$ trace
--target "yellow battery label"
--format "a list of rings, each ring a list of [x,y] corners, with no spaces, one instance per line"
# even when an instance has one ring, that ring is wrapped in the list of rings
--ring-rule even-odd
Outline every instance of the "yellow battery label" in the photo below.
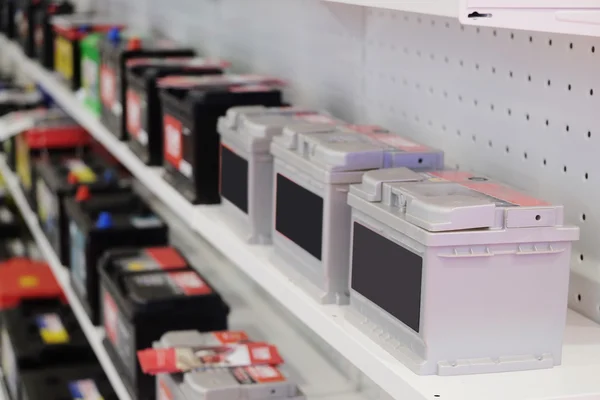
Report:
[[[47,344],[61,344],[68,343],[70,339],[68,334],[59,316],[54,313],[49,314],[37,315],[36,320],[42,340]]]
[[[64,78],[71,80],[74,74],[73,69],[74,58],[73,51],[73,44],[68,40],[60,36],[57,36],[55,42],[55,67],[56,71],[60,73]]]
[[[87,165],[83,162],[78,160],[73,160],[68,162],[68,166],[69,172],[77,178],[77,182],[85,184],[93,183],[97,181],[97,177],[93,170]]]

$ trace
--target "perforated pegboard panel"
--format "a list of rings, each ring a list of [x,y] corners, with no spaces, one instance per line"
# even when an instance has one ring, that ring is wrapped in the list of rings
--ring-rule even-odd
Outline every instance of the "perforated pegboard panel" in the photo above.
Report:
[[[600,60],[600,41],[592,38],[462,26],[453,19],[308,0],[169,0],[103,0],[97,4],[143,28],[152,28],[181,41],[194,44],[205,54],[222,57],[234,62],[235,70],[271,73],[290,80],[289,99],[297,103],[327,108],[336,115],[357,122],[377,123],[445,150],[450,165],[475,170],[565,205],[568,221],[581,227],[581,241],[574,246],[571,306],[600,322],[600,246],[595,245],[600,233],[600,214],[596,208],[600,198],[600,166],[594,157],[600,153],[600,131],[596,118],[600,105],[600,76],[597,71]]]

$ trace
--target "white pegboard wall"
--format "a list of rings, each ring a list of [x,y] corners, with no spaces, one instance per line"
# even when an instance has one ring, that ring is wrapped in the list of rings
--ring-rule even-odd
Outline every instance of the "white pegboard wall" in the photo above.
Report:
[[[141,29],[152,28],[182,42],[194,44],[205,54],[231,60],[236,71],[271,73],[290,81],[289,99],[300,104],[323,107],[343,118],[357,122],[377,123],[445,150],[451,166],[479,171],[553,201],[565,204],[568,221],[581,226],[581,241],[575,246],[571,301],[573,307],[600,321],[600,247],[594,242],[600,235],[600,215],[596,205],[600,198],[600,169],[594,156],[600,153],[600,129],[595,119],[600,106],[600,79],[597,70],[600,60],[600,40],[592,38],[462,26],[454,19],[309,0],[170,0],[107,0],[97,3],[117,16],[126,16]]]

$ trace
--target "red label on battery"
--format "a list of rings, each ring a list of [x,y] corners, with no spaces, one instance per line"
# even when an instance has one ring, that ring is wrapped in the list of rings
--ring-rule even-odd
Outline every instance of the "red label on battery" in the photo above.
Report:
[[[185,268],[187,265],[187,263],[179,253],[177,250],[171,247],[161,247],[159,248],[152,248],[146,249],[146,253],[164,270]]]
[[[102,63],[100,73],[100,85],[101,99],[105,106],[112,107],[116,101],[116,76],[114,72],[111,68]]]
[[[465,187],[508,203],[524,207],[530,207],[549,206],[550,204],[542,200],[524,194],[514,189],[495,182],[489,181],[485,178],[477,177],[467,172],[453,171],[438,171],[429,173],[433,176],[452,182],[457,183]]]
[[[196,272],[192,271],[182,271],[180,272],[170,272],[169,275],[170,278],[176,286],[180,288],[184,294],[189,296],[202,295],[206,295],[212,293],[211,289],[200,277]]]
[[[256,383],[265,383],[284,382],[285,378],[281,372],[275,367],[267,365],[258,365],[254,366],[246,367],[245,370],[251,377]]]
[[[182,134],[183,126],[180,121],[170,115],[165,115],[163,120],[164,126],[164,149],[165,160],[177,168],[178,168],[183,157],[182,150]]]
[[[104,326],[106,331],[106,335],[113,344],[117,345],[117,326],[118,312],[116,304],[108,292],[104,292],[104,302],[103,306],[104,320]]]
[[[167,385],[163,380],[159,378],[159,388],[158,399],[156,400],[174,400],[173,394]]]
[[[141,102],[140,97],[133,89],[128,89],[126,96],[127,106],[126,113],[127,129],[129,134],[137,138],[141,129]]]
[[[228,344],[245,342],[249,340],[247,333],[243,331],[220,331],[218,332],[212,332],[213,336],[222,344]]]

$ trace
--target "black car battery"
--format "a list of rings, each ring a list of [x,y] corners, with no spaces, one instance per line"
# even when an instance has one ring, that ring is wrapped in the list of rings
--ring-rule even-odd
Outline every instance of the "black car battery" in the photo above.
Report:
[[[45,234],[58,255],[63,265],[70,265],[70,247],[67,218],[64,207],[64,198],[75,196],[76,201],[85,200],[95,193],[110,192],[126,190],[130,189],[130,180],[120,178],[117,170],[109,166],[98,157],[91,154],[81,158],[53,156],[40,160],[36,163],[36,194],[37,214]]]
[[[115,23],[109,20],[91,16],[86,14],[72,14],[55,16],[51,18],[52,28],[55,34],[54,51],[54,69],[68,85],[73,90],[77,90],[80,88],[82,75],[81,66],[81,50],[80,41],[89,34],[95,32],[105,33],[114,28],[121,29],[121,25],[115,28]]]
[[[127,105],[125,98],[127,85],[126,64],[129,60],[140,58],[153,58],[190,57],[195,55],[195,51],[190,48],[177,47],[173,42],[165,40],[144,39],[114,30],[110,32],[100,44],[100,81],[101,111],[101,119],[110,131],[121,140],[126,140],[126,123],[125,118]]]
[[[56,118],[50,117],[42,121],[33,128],[24,132],[16,137],[15,141],[16,153],[16,171],[21,185],[26,197],[33,209],[37,209],[35,188],[36,172],[33,166],[37,160],[53,156],[70,156],[77,155],[81,156],[87,152],[90,137],[87,131],[69,119],[65,119],[58,114]]]
[[[0,117],[14,111],[25,110],[29,110],[43,106],[44,106],[44,98],[41,92],[32,89],[16,87],[17,88],[11,88],[0,90]]]
[[[108,193],[92,195],[86,200],[79,201],[73,198],[66,198],[65,203],[65,208],[69,222],[69,231],[71,248],[70,263],[72,286],[93,323],[99,324],[99,279],[97,269],[98,262],[104,251],[114,248],[152,246],[165,245],[168,241],[168,228],[164,222],[156,216],[148,206],[139,196],[132,192]]]
[[[2,0],[0,3],[0,32],[4,34],[7,38],[11,39],[15,39],[15,22],[14,18],[16,9],[17,0]]]
[[[3,370],[8,389],[13,399],[21,399],[20,388],[20,374],[28,371],[52,368],[63,366],[75,366],[95,361],[95,355],[69,306],[62,303],[59,299],[49,300],[23,301],[18,307],[2,311],[2,349],[1,354]]]
[[[155,381],[152,376],[143,374],[137,358],[138,351],[149,347],[165,333],[172,330],[198,330],[204,332],[225,330],[227,326],[228,306],[206,280],[195,271],[178,251],[172,247],[157,247],[141,249],[120,249],[107,252],[100,263],[102,317],[107,336],[104,342],[107,351],[133,397],[141,399],[155,398]]]
[[[25,372],[21,376],[21,382],[23,399],[30,400],[63,400],[67,399],[84,400],[119,400],[101,366],[97,363],[94,364],[84,365],[73,367],[56,368]]]
[[[44,0],[19,0],[15,14],[16,30],[16,40],[22,48],[24,53],[29,57],[33,57],[34,37],[34,17],[38,9],[42,7]]]
[[[53,16],[71,14],[75,12],[74,6],[71,2],[62,0],[45,0],[39,7],[34,10],[33,21],[33,56],[39,60],[40,64],[46,68],[54,69],[55,35],[51,22]]]
[[[282,106],[282,81],[274,78],[256,75],[210,75],[197,77],[189,76],[171,76],[160,79],[158,83],[160,92],[163,116],[164,156],[165,179],[193,204],[214,204],[220,202],[219,188],[220,138],[217,129],[217,119],[233,106],[251,105]]]
[[[0,240],[3,241],[18,238],[26,229],[18,209],[11,198],[3,196],[0,200]]]
[[[174,58],[134,59],[127,62],[126,115],[125,114],[127,135],[130,149],[145,163],[152,166],[163,165],[163,126],[161,116],[161,108],[157,85],[157,80],[170,75],[189,75],[193,76],[222,74],[224,68],[228,67],[228,63],[192,57],[185,58]]]

